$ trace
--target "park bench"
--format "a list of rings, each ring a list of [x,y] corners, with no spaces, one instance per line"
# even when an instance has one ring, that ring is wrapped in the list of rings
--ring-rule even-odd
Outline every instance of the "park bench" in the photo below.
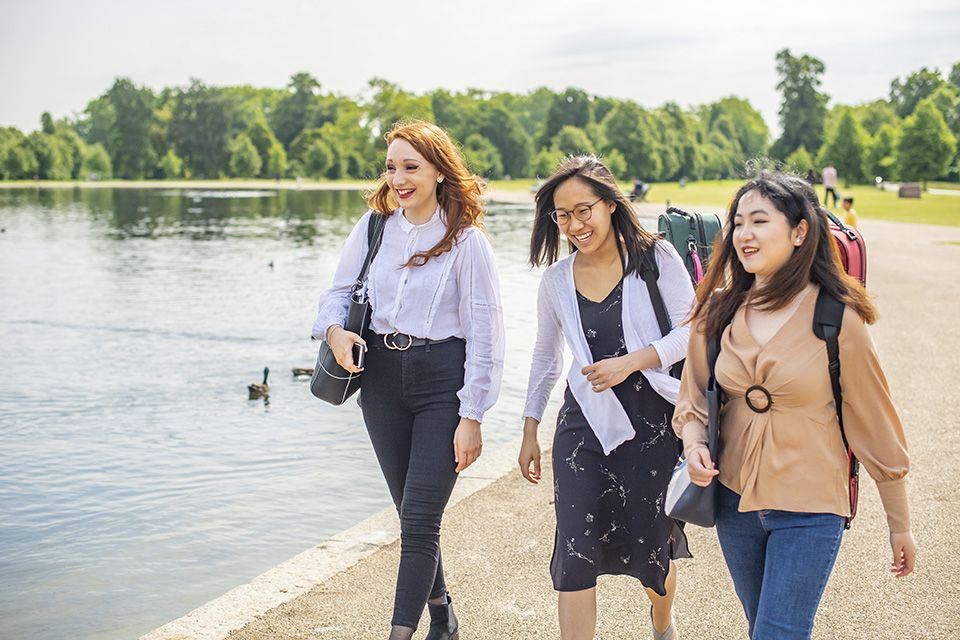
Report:
[[[904,183],[899,187],[899,198],[921,198],[921,185],[918,183]]]

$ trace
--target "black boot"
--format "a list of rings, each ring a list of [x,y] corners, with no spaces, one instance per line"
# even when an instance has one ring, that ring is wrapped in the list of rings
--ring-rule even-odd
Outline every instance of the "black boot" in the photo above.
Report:
[[[431,619],[430,628],[424,640],[459,640],[459,628],[458,621],[454,613],[450,596],[446,595],[446,603],[437,605],[428,603],[428,607]]]

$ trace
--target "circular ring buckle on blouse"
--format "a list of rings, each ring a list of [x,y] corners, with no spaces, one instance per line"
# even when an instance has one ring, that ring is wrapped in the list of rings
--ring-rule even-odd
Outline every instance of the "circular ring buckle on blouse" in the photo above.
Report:
[[[384,334],[383,339],[384,345],[390,349],[404,351],[410,348],[413,342],[412,336],[396,332],[392,334]],[[402,346],[398,345],[396,339],[401,336],[406,338],[406,344]]]
[[[770,392],[760,385],[753,385],[746,390],[745,395],[745,400],[750,409],[758,413],[763,413],[768,411],[773,403]],[[766,397],[766,404],[761,407],[755,406],[750,394],[754,391],[761,391]]]

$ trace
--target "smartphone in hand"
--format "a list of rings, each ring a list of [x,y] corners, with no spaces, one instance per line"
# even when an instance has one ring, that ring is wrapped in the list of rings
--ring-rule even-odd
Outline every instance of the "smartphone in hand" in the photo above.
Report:
[[[366,351],[365,346],[360,343],[354,343],[353,347],[354,351],[354,362],[356,367],[363,370],[364,364],[364,359]]]

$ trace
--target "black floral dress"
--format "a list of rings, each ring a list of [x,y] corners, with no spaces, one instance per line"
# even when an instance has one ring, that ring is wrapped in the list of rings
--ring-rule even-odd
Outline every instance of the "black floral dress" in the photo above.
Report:
[[[671,426],[674,406],[655,392],[641,372],[634,372],[613,390],[633,424],[636,436],[606,455],[568,386],[559,413],[552,454],[555,483],[556,536],[551,568],[554,588],[559,591],[575,591],[592,588],[600,574],[623,574],[638,578],[644,586],[665,595],[664,583],[671,558],[691,558],[682,526],[663,512],[664,493],[682,447]],[[582,325],[594,361],[627,354],[622,327],[622,280],[601,303],[594,302],[577,293]]]

